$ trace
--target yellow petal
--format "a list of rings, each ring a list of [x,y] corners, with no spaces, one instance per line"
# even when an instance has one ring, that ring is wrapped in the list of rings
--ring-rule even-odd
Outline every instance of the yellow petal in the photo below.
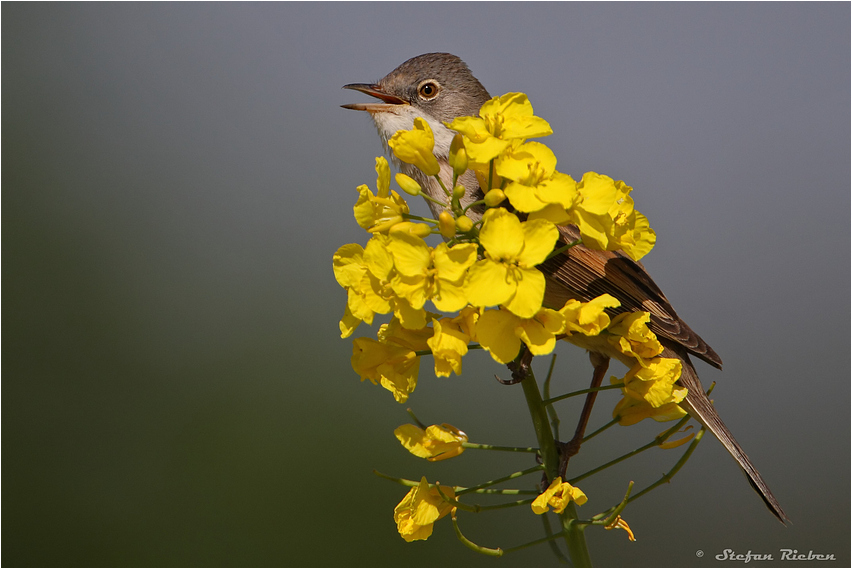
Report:
[[[465,287],[467,294],[468,302],[478,307],[495,306],[508,301],[515,293],[517,286],[515,282],[509,280],[508,269],[506,265],[487,259],[476,262],[468,271]]]
[[[524,246],[525,235],[521,223],[515,215],[502,208],[489,209],[483,217],[484,224],[480,233],[480,242],[493,260],[515,260]]]
[[[406,233],[394,233],[390,237],[387,247],[393,257],[393,263],[399,273],[408,276],[424,276],[431,263],[431,250],[424,240],[419,237]]]
[[[515,335],[515,330],[519,324],[519,319],[511,313],[501,310],[487,310],[480,317],[477,323],[477,339],[484,348],[489,351],[493,359],[499,363],[504,364],[511,362],[517,356],[521,346],[521,340]]]
[[[544,275],[536,269],[518,269],[513,270],[512,274],[518,276],[516,291],[514,295],[508,302],[504,303],[507,309],[522,318],[532,318],[541,309],[543,300],[546,283]]]
[[[520,265],[527,267],[533,267],[543,262],[547,256],[552,252],[555,244],[559,236],[559,232],[553,224],[544,220],[525,221],[522,225],[524,240],[523,248],[517,258]]]

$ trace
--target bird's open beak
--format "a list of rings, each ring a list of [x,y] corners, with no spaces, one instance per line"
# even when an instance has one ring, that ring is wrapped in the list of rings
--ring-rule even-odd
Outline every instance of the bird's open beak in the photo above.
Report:
[[[381,103],[361,103],[340,105],[344,108],[372,112],[378,112],[387,111],[394,106],[401,105],[407,105],[408,103],[400,98],[390,94],[383,90],[381,86],[374,84],[353,83],[343,86],[343,89],[349,89],[359,91],[384,101]]]

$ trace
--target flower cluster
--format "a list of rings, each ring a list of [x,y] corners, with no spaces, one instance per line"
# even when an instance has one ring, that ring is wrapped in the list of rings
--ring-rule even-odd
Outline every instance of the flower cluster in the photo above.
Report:
[[[398,132],[387,142],[397,159],[420,169],[422,181],[434,179],[445,191],[437,220],[411,216],[406,200],[390,188],[390,168],[385,158],[376,158],[377,185],[375,193],[366,185],[359,186],[354,212],[357,223],[371,235],[365,246],[350,244],[340,247],[333,256],[334,277],[347,292],[347,303],[340,325],[341,337],[350,337],[361,322],[371,325],[376,314],[392,314],[389,322],[380,326],[376,338],[354,338],[351,366],[362,377],[389,390],[397,402],[405,402],[416,388],[422,356],[433,356],[435,376],[461,375],[463,358],[471,347],[482,347],[500,364],[512,363],[524,347],[533,355],[551,354],[560,338],[582,345],[590,337],[606,343],[635,362],[624,378],[612,380],[622,384],[623,397],[613,414],[625,426],[649,417],[662,422],[685,415],[679,405],[687,391],[675,384],[681,373],[680,361],[660,357],[662,347],[648,326],[649,314],[644,312],[619,312],[620,302],[606,293],[587,302],[571,299],[561,306],[545,306],[546,278],[537,266],[576,243],[560,243],[559,225],[576,224],[584,247],[602,250],[620,250],[637,260],[650,251],[656,238],[645,217],[634,208],[630,185],[590,171],[578,181],[556,169],[557,160],[548,146],[528,139],[552,134],[548,123],[535,115],[526,95],[513,92],[486,102],[477,117],[460,117],[445,125],[456,133],[448,154],[453,180],[442,179],[429,123],[415,118],[413,130]],[[395,516],[400,534],[408,541],[429,537],[433,523],[451,510],[452,488],[430,486],[424,478],[397,507]],[[462,454],[468,436],[450,425],[423,427],[404,425],[394,432],[404,447],[417,456],[436,462]],[[539,514],[551,507],[560,513],[570,501],[585,503],[583,492],[558,478],[531,506]],[[456,182],[466,170],[474,171],[485,199],[461,207],[467,190]],[[405,193],[434,201],[413,178],[398,173],[395,181]],[[425,240],[431,235],[440,235],[444,240],[433,247]]]

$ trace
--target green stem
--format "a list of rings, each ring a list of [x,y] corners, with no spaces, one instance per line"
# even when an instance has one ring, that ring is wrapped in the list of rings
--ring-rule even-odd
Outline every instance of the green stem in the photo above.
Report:
[[[581,239],[577,240],[554,250],[546,257],[545,261],[558,255],[582,243]]]
[[[544,405],[551,405],[554,403],[568,398],[585,394],[592,392],[616,389],[624,387],[624,382],[611,385],[585,389],[572,392],[548,399],[544,400]]]
[[[548,481],[552,481],[558,476],[559,458],[555,442],[548,421],[547,412],[531,367],[521,383],[531,416],[541,452],[542,460]],[[591,560],[583,531],[584,526],[574,523],[578,517],[573,503],[570,503],[559,516],[563,529],[562,533],[565,539],[570,557],[575,567],[591,567]]]
[[[466,449],[492,450],[497,451],[520,452],[537,453],[539,449],[532,447],[513,447],[493,445],[464,442],[460,445]]]
[[[515,479],[537,471],[541,470],[543,466],[537,465],[523,471],[516,472],[503,477],[485,482],[476,486],[467,488],[463,490],[457,491],[456,495],[458,496],[501,483],[506,481]]]

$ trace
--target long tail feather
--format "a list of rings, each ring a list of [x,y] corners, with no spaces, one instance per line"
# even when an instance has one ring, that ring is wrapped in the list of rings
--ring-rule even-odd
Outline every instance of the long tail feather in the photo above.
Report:
[[[697,374],[694,369],[686,354],[665,354],[673,350],[668,349],[662,354],[666,357],[680,357],[683,361],[683,370],[680,383],[689,390],[685,401],[688,412],[711,432],[723,445],[740,466],[754,489],[759,494],[770,511],[785,525],[789,519],[761,475],[721,419],[704,391]]]

